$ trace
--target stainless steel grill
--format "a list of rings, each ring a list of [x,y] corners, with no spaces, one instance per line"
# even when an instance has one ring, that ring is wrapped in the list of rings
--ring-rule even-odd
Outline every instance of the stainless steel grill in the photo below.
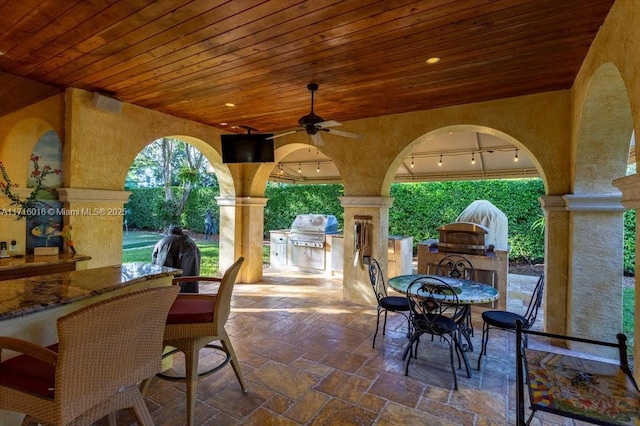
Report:
[[[336,233],[338,223],[336,217],[331,215],[307,214],[297,215],[291,226],[290,235],[289,239],[292,245],[306,247],[324,247],[325,239],[325,234],[330,233]]]
[[[337,233],[338,223],[336,217],[331,215],[309,214],[302,214],[297,216],[291,226],[289,237],[290,248],[289,253],[289,266],[304,269],[317,269],[324,270],[327,264],[326,243],[325,238],[326,234],[332,234]]]

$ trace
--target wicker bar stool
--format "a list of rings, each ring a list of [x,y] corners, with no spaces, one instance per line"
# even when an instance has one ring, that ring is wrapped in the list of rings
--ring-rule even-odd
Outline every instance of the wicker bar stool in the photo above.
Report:
[[[14,350],[23,354],[0,363],[0,409],[27,414],[22,425],[42,423],[49,425],[89,425],[108,415],[110,424],[115,424],[115,411],[132,407],[141,426],[153,426],[153,421],[137,384],[161,371],[162,338],[168,311],[179,290],[170,286],[146,289],[105,300],[80,309],[58,319],[57,328],[59,343],[46,347],[12,337],[0,337],[0,349]]]
[[[186,375],[181,377],[161,373],[156,376],[166,380],[186,382],[187,404],[187,424],[191,426],[195,424],[195,409],[197,386],[198,380],[215,372],[230,362],[244,394],[249,393],[243,377],[240,366],[227,333],[224,327],[230,313],[230,305],[233,288],[244,258],[240,256],[226,271],[222,278],[197,276],[185,276],[174,278],[174,285],[183,282],[220,282],[217,294],[191,294],[183,293],[178,296],[168,314],[164,337],[164,344],[175,349],[164,354],[165,358],[178,352],[184,353]],[[225,360],[204,372],[198,373],[198,365],[200,350],[206,347],[222,351],[225,355]],[[143,393],[147,392],[150,380],[143,383]]]

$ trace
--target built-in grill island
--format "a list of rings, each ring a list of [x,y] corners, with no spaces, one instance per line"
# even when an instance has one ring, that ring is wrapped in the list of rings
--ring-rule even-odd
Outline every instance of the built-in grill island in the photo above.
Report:
[[[338,234],[338,222],[335,216],[331,215],[311,214],[301,214],[296,216],[290,229],[270,231],[270,262],[272,267],[304,271],[323,271],[330,270],[331,258],[331,246],[327,239],[327,235]]]
[[[499,299],[495,302],[486,306],[491,308],[506,309],[506,298],[508,274],[508,228],[506,215],[486,200],[476,200],[461,213],[456,222],[444,225],[438,228],[439,240],[427,240],[418,244],[418,273],[436,273],[437,266],[441,259],[448,255],[459,254],[469,259],[474,268],[474,281],[490,284],[498,290],[500,295]]]
[[[302,214],[295,217],[290,229],[276,230],[270,231],[270,267],[276,269],[323,273],[328,275],[339,274],[343,273],[344,255],[344,237],[338,228],[338,222],[334,215]],[[390,276],[412,273],[412,253],[413,237],[407,237],[391,236],[389,240],[388,267]]]
[[[289,252],[288,263],[291,268],[296,268],[302,270],[310,269],[315,270],[325,270],[330,257],[325,238],[327,234],[336,234],[338,231],[338,223],[336,217],[331,215],[303,214],[297,216],[291,226],[289,237],[289,242],[291,246]]]

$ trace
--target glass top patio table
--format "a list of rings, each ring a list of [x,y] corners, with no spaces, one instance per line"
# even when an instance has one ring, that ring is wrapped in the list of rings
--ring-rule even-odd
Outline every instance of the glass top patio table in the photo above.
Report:
[[[493,287],[487,284],[461,279],[425,274],[418,274],[416,275],[400,275],[389,279],[389,286],[399,293],[406,294],[407,289],[412,282],[419,278],[427,280],[432,277],[445,282],[455,289],[457,295],[459,304],[471,305],[492,302],[499,298],[499,292]],[[434,280],[434,283],[439,282]]]

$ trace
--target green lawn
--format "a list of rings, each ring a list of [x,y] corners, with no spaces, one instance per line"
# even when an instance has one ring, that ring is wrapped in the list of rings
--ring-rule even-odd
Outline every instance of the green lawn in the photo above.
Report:
[[[151,262],[153,249],[154,245],[162,238],[161,234],[150,232],[135,232],[131,231],[123,237],[123,254],[122,263],[139,262]],[[207,241],[197,240],[196,243],[201,252],[201,275],[214,276],[218,273],[219,257],[219,247],[217,241]],[[269,247],[265,246],[263,253],[263,260],[268,262],[269,256]]]
[[[627,344],[629,347],[630,353],[633,349],[634,343],[634,321],[635,299],[635,287],[626,287],[626,285],[623,289],[623,332],[628,338]]]
[[[139,262],[150,262],[152,259],[153,246],[162,238],[161,234],[149,232],[130,232],[123,237],[123,256],[122,263]],[[219,256],[218,243],[211,241],[195,241],[201,252],[201,275],[215,276],[218,271],[218,262]]]

